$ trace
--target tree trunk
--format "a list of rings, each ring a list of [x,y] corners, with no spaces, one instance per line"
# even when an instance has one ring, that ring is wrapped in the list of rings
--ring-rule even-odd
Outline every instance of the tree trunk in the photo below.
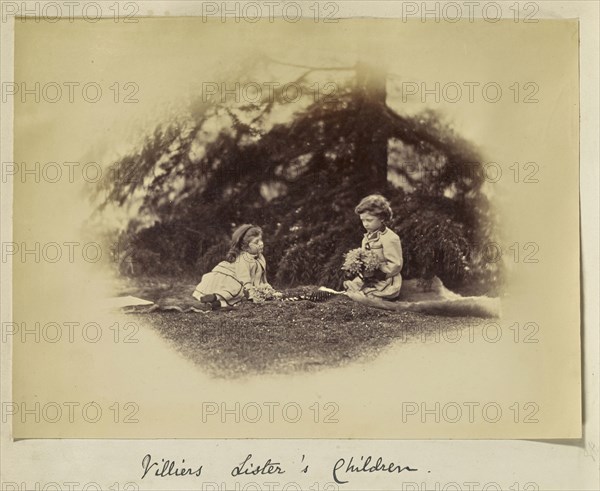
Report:
[[[366,63],[357,63],[356,76],[356,84],[358,107],[357,121],[358,125],[356,139],[356,157],[357,173],[360,177],[361,188],[360,192],[366,194],[385,191],[387,183],[388,135],[382,119],[386,102],[386,73]]]

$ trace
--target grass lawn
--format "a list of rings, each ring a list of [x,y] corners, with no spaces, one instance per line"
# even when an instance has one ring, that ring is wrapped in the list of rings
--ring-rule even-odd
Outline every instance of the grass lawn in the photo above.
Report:
[[[462,329],[471,318],[432,316],[411,312],[399,312],[379,310],[356,303],[346,297],[335,297],[325,302],[317,303],[306,301],[289,302],[273,301],[257,304],[243,302],[232,310],[201,313],[188,313],[159,311],[143,314],[134,314],[139,321],[155,329],[180,353],[214,376],[228,378],[261,373],[287,373],[322,369],[371,359],[393,344],[420,341],[423,335],[432,340],[436,330],[449,329]],[[157,302],[164,298],[190,298],[196,283],[191,282],[157,279],[124,286],[120,294],[133,295]],[[314,289],[307,287],[293,291]]]

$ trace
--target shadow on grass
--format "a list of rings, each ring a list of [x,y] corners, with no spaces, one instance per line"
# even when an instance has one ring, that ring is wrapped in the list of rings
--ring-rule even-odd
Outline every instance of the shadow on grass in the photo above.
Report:
[[[425,339],[432,340],[435,332],[449,328],[462,330],[469,318],[429,316],[412,312],[393,312],[374,309],[356,303],[345,297],[337,297],[321,304],[306,301],[290,302],[275,301],[258,304],[243,302],[232,310],[203,313],[187,313],[158,311],[145,314],[136,314],[140,320],[160,333],[174,349],[212,375],[219,378],[235,378],[249,375],[306,372],[372,360],[393,344],[421,342]],[[189,298],[195,285],[189,284],[159,282],[131,288],[122,293],[137,295],[156,302],[166,298]]]
[[[154,329],[177,351],[213,376],[220,378],[236,378],[248,375],[271,374],[288,374],[296,372],[309,372],[372,360],[393,344],[432,342],[441,331],[450,329],[454,331],[464,329],[473,318],[430,316],[412,312],[399,312],[380,310],[358,304],[345,297],[336,297],[326,302],[314,303],[307,301],[289,302],[241,303],[232,310],[203,313],[187,313],[163,311],[135,315],[145,324]],[[153,278],[140,281],[123,283],[119,289],[119,295],[133,295],[159,303],[168,302],[172,299],[181,302],[194,301],[191,294],[196,284],[178,279]],[[313,287],[306,287],[294,291],[310,291]]]

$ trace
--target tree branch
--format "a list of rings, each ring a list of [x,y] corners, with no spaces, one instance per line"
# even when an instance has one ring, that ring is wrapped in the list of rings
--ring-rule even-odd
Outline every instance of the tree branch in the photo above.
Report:
[[[342,71],[355,70],[357,65],[348,66],[332,67],[321,67],[309,65],[297,64],[286,62],[282,62],[274,59],[266,55],[265,59],[271,63],[282,65],[290,66],[290,67],[307,69],[310,71]]]

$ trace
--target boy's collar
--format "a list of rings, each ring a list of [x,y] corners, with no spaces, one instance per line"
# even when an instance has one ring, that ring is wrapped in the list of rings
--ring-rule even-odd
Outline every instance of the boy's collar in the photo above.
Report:
[[[365,236],[369,238],[373,238],[378,237],[385,234],[388,230],[387,226],[384,225],[382,228],[373,232],[367,232],[366,231]]]

